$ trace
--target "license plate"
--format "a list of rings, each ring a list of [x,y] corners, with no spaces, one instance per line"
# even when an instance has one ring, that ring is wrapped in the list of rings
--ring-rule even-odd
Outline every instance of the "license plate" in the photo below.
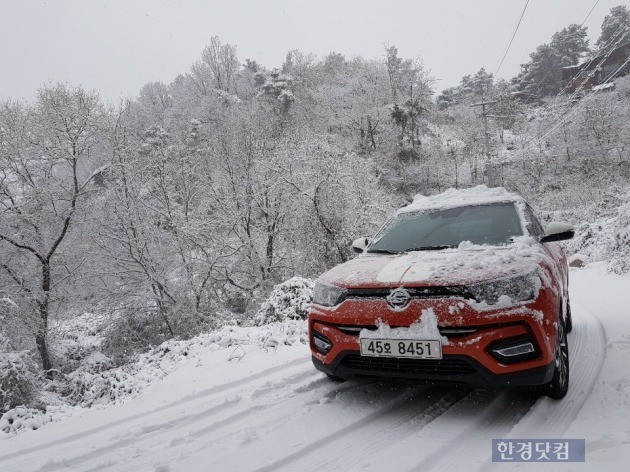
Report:
[[[441,342],[438,340],[420,340],[398,339],[368,339],[360,338],[361,356],[382,357],[409,358],[430,359],[442,359],[442,353]]]

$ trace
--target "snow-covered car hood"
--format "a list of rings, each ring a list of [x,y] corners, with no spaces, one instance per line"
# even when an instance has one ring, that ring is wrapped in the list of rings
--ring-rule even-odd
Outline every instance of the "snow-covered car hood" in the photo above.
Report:
[[[505,246],[479,246],[464,242],[458,248],[430,251],[418,251],[394,255],[368,253],[333,268],[320,277],[321,282],[332,284],[347,288],[362,288],[412,286],[455,286],[471,284],[527,273],[537,269],[546,257],[543,247],[531,237],[520,237],[512,244]]]

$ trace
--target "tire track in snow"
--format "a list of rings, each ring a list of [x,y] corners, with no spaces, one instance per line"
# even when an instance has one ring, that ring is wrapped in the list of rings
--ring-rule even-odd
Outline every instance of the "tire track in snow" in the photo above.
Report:
[[[559,402],[542,396],[530,411],[505,437],[510,438],[562,438],[577,416],[596,383],[605,360],[607,340],[604,328],[598,317],[583,305],[573,301],[573,331],[569,334],[570,376],[570,382],[569,391],[566,397]],[[505,468],[505,463],[493,464],[490,458],[479,470],[496,470]],[[574,309],[579,306],[579,310]]]
[[[433,409],[433,415],[437,416],[465,394],[458,395],[453,393],[454,387],[428,387],[423,384],[406,390],[385,405],[338,430],[328,434],[273,462],[256,470],[256,472],[273,472],[284,469],[293,470],[317,470],[321,470],[321,458],[313,458],[312,454],[329,445],[334,444],[333,448],[327,450],[327,454],[331,454],[331,450],[341,454],[347,454],[353,451],[347,446],[356,445],[366,440],[373,445],[380,441],[391,441],[395,439],[382,437],[382,433],[388,429],[396,430],[427,411],[444,399],[442,406]],[[410,401],[414,400],[414,396],[424,390],[427,397],[420,400],[414,409],[404,408]],[[332,461],[336,470],[339,456],[333,453]],[[369,430],[373,424],[377,425],[376,430]]]
[[[306,401],[301,397],[297,397],[291,402],[286,402],[286,397],[274,403],[268,403],[253,408],[259,412],[267,412],[267,418],[259,416],[253,422],[251,419],[246,423],[250,426],[262,423],[270,424],[266,421],[270,418],[272,422],[280,422],[285,419],[293,417],[296,410],[309,405],[320,403],[320,401],[316,399]],[[319,389],[324,389],[328,390],[323,394],[321,398],[333,398],[342,393],[367,385],[359,382],[347,382],[341,385],[331,385],[330,380],[324,377],[324,382],[312,382],[313,387],[308,392],[316,395]],[[223,427],[230,425],[236,421],[231,421],[227,423],[220,422],[207,425],[202,428],[189,432],[187,436],[193,438],[202,438],[208,435],[216,432]],[[296,387],[293,391],[298,389],[302,390],[304,387]],[[321,375],[318,372],[313,375]],[[228,436],[223,433],[224,438]],[[234,420],[240,420],[240,417]]]
[[[242,447],[244,438],[247,434],[247,430],[253,430],[257,436],[267,438],[287,423],[295,427],[305,415],[313,414],[317,415],[318,411],[310,408],[311,405],[331,405],[340,400],[342,394],[358,390],[360,394],[350,393],[348,399],[354,399],[362,397],[365,404],[369,404],[374,396],[382,392],[382,385],[363,381],[349,381],[342,384],[332,384],[330,380],[324,377],[325,383],[320,382],[321,378],[295,387],[291,391],[295,393],[302,393],[289,398],[278,398],[276,402],[252,406],[247,412],[236,414],[175,437],[161,435],[141,444],[142,448],[151,452],[151,457],[139,457],[135,460],[127,460],[118,464],[108,455],[99,458],[100,464],[83,462],[83,467],[90,466],[90,470],[114,470],[118,472],[144,470],[150,468],[148,462],[176,463],[187,457],[194,457],[203,452],[211,462],[213,470],[245,470],[246,468],[233,465],[235,454],[245,453],[245,457],[252,454]],[[307,397],[303,391],[310,384],[318,387],[309,389]],[[127,444],[125,456],[131,455]],[[314,375],[323,375],[313,370]],[[333,406],[336,410],[339,405]]]
[[[258,432],[263,428],[277,430],[288,421],[295,420],[300,413],[309,412],[309,406],[332,403],[342,394],[366,387],[370,389],[376,382],[360,380],[344,382],[342,385],[334,384],[326,377],[321,377],[316,380],[293,388],[292,392],[303,395],[308,393],[307,399],[302,396],[294,397],[290,395],[279,399],[275,402],[266,404],[251,408],[251,415],[233,417],[223,421],[213,423],[187,433],[185,442],[202,441],[204,445],[191,447],[187,451],[177,450],[175,455],[180,456],[204,450],[213,445],[212,441],[216,441],[218,436],[221,441],[228,441],[241,436],[245,425],[248,429],[255,428]],[[128,471],[135,471],[135,467],[130,467]],[[318,372],[313,372],[314,375],[323,375]],[[318,393],[322,389],[326,391],[322,394]],[[231,431],[223,431],[227,428],[231,428]],[[266,430],[265,435],[270,432]],[[287,397],[291,401],[286,401]]]
[[[561,437],[576,417],[591,391],[597,379],[605,357],[606,339],[603,327],[597,318],[580,304],[573,304],[580,307],[579,311],[574,309],[574,330],[569,336],[569,342],[571,366],[569,394],[560,402],[544,396],[538,398],[528,397],[528,393],[523,390],[506,391],[503,395],[513,395],[512,401],[506,402],[500,398],[493,402],[477,421],[473,422],[467,429],[468,433],[453,435],[453,443],[457,444],[456,448],[446,445],[429,456],[412,469],[414,472],[454,470],[466,463],[466,470],[477,470],[487,472],[493,470],[503,470],[505,464],[492,464],[491,459],[491,439],[500,438]]]
[[[539,434],[544,433],[547,437],[554,438],[561,437],[579,413],[584,403],[590,394],[598,378],[605,358],[607,339],[603,326],[597,317],[581,304],[573,302],[580,310],[573,310],[574,331],[569,334],[570,376],[570,383],[568,395],[562,401],[555,401],[546,397],[541,397],[529,415],[516,425],[509,437],[529,437],[524,435]]]
[[[98,465],[92,468],[95,470],[109,466],[116,466],[115,470],[121,470],[116,458],[120,458],[120,451],[124,448],[137,445],[140,442],[146,441],[157,436],[158,441],[167,432],[180,426],[190,424],[191,418],[192,417],[188,416],[172,422],[141,429],[133,436],[125,436],[108,445],[68,459],[53,460],[43,464],[37,471],[44,472],[72,468],[76,468],[88,461],[93,460],[110,453],[113,457],[108,459],[105,465]],[[254,414],[262,408],[258,406],[254,406],[241,411],[213,424],[218,428]],[[208,417],[223,411],[224,405],[221,404],[195,419],[192,421],[202,421]],[[153,433],[158,433],[157,435],[149,436]],[[129,460],[129,458],[123,458],[123,460]]]
[[[265,403],[252,405],[234,413],[230,412],[245,400],[240,396],[203,410],[168,421],[163,421],[137,428],[101,447],[73,457],[45,463],[38,470],[43,472],[67,468],[82,470],[89,466],[91,470],[101,470],[109,468],[117,471],[130,470],[134,471],[146,466],[146,462],[139,464],[128,457],[121,463],[121,451],[135,446],[136,450],[159,451],[165,446],[185,445],[199,438],[215,433],[223,435],[222,430],[241,422],[251,425],[256,423],[251,420],[267,410],[274,409],[273,417],[279,420],[292,416],[302,405],[304,398],[299,396],[295,397],[291,392],[310,386],[309,392],[317,395],[319,390],[324,389],[328,390],[323,396],[333,396],[341,392],[353,389],[365,384],[331,385],[327,378],[322,378],[319,372],[310,369],[275,382],[276,389],[271,388],[268,382],[250,394],[251,400]],[[227,416],[201,428],[181,435],[177,431],[204,422],[228,412]],[[321,377],[315,380],[309,380],[297,386],[292,385],[288,380],[307,377]],[[282,393],[281,398],[269,402],[264,398],[278,392]],[[293,398],[293,402],[286,402],[286,398]]]
[[[456,427],[446,419],[445,430],[443,435],[452,438],[444,442],[443,446],[435,450],[412,468],[413,472],[458,470],[462,468],[462,464],[466,464],[465,470],[473,470],[475,462],[483,463],[491,452],[491,439],[495,437],[501,437],[509,432],[518,421],[529,411],[536,400],[536,395],[519,390],[508,390],[500,393],[488,391],[480,392],[481,400],[471,408],[467,405],[461,405],[466,408],[461,413],[467,423],[461,428]],[[488,403],[485,398],[493,394],[495,398]],[[456,430],[448,434],[447,430]]]
[[[1,471],[6,472],[7,461],[18,458],[23,461],[27,457],[29,462],[35,461],[37,456],[45,450],[57,446],[64,446],[73,451],[81,448],[80,444],[72,444],[75,442],[89,444],[90,437],[107,431],[114,428],[118,430],[121,426],[130,425],[137,421],[154,416],[161,418],[174,413],[166,411],[182,406],[188,406],[199,400],[206,400],[218,394],[224,394],[229,391],[275,375],[296,367],[310,364],[310,359],[299,358],[262,371],[256,374],[219,385],[197,392],[165,405],[90,429],[58,438],[36,446],[25,448],[0,456],[0,462],[3,466]],[[297,375],[311,375],[311,370],[287,376],[284,379],[289,379]],[[16,471],[22,472],[29,464],[22,462]],[[217,406],[212,406],[205,412],[214,412]],[[163,420],[162,423],[167,425],[173,422],[173,420]]]
[[[395,407],[371,420],[354,426],[345,434],[343,430],[332,434],[330,438],[310,444],[292,455],[298,455],[290,464],[290,468],[281,466],[278,470],[318,471],[323,470],[353,470],[359,460],[379,453],[409,435],[410,431],[417,432],[432,422],[471,392],[470,388],[454,386],[435,386],[421,392],[399,408]],[[318,454],[321,447],[327,446],[330,441],[334,444],[326,449],[326,455]]]

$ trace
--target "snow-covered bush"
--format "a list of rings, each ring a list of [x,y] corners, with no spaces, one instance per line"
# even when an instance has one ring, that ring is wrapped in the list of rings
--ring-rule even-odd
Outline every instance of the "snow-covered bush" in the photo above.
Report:
[[[302,320],[291,320],[283,322],[267,324],[256,341],[259,347],[266,350],[275,349],[280,345],[293,345],[297,343],[308,344],[307,324]]]
[[[114,317],[109,324],[104,334],[104,339],[102,347],[105,354],[115,359],[116,363],[124,362],[131,356],[160,344],[170,337],[162,319],[157,314],[139,311],[136,313],[128,312]]]
[[[21,352],[0,352],[0,411],[7,411],[19,405],[31,405],[36,398],[41,382],[40,373],[38,367],[26,350]]]
[[[13,407],[0,421],[0,431],[13,432],[23,429],[36,429],[50,420],[50,416],[30,407],[37,403],[56,406],[48,410],[56,420],[59,404],[65,409],[69,405],[87,408],[100,404],[114,404],[122,402],[141,393],[147,386],[167,375],[189,359],[198,359],[209,351],[214,351],[228,348],[228,353],[237,348],[241,349],[242,357],[254,346],[266,351],[271,352],[286,346],[308,343],[306,323],[302,319],[271,323],[261,327],[226,325],[219,329],[184,340],[168,340],[142,354],[136,354],[124,364],[117,367],[105,368],[110,359],[97,351],[83,358],[77,369],[65,375],[56,375],[54,380],[46,382],[35,402],[31,400]],[[227,362],[228,355],[224,354]]]
[[[312,299],[314,284],[312,280],[296,276],[280,284],[276,285],[257,313],[254,319],[254,325],[261,326],[273,322],[288,320],[306,319]]]
[[[0,279],[0,352],[7,352],[27,350],[34,347],[32,335],[32,328],[35,324],[36,320],[34,316],[31,307],[26,303],[24,298],[7,296],[2,293],[2,282]]]
[[[0,418],[0,431],[7,433],[15,433],[23,429],[29,429],[34,430],[38,429],[47,423],[51,421],[51,416],[39,410],[25,407],[26,406],[18,406],[4,413]]]
[[[620,207],[618,216],[615,222],[614,229],[614,240],[610,262],[608,267],[613,272],[621,274],[630,271],[630,200],[627,200],[625,204]],[[630,198],[630,194],[627,196]]]
[[[588,211],[577,212],[562,212],[555,218],[559,220],[577,221],[575,228],[576,237],[565,244],[569,255],[580,254],[582,260],[589,262],[600,261],[606,261],[608,270],[615,273],[622,274],[630,271],[630,193],[621,193],[605,205],[599,201],[599,207],[604,207]]]
[[[588,262],[610,260],[614,240],[613,229],[615,225],[615,218],[608,218],[591,222],[582,222],[575,225],[575,237],[566,243],[567,254],[571,255],[581,253]]]
[[[137,354],[123,365],[99,372],[87,366],[82,366],[67,376],[62,387],[63,394],[72,404],[89,407],[95,404],[117,403],[142,391],[146,386],[163,377],[173,370],[182,362],[207,351],[243,345],[257,345],[264,349],[282,344],[289,345],[299,342],[305,343],[307,338],[305,322],[299,321],[279,323],[263,328],[229,326],[185,340],[168,340],[142,354]]]
[[[16,433],[23,429],[38,429],[51,421],[51,417],[47,414],[35,409],[22,406],[18,406],[4,413],[0,418],[0,430],[4,433]]]
[[[103,370],[103,365],[107,368],[111,367],[111,360],[104,362],[105,355],[100,352],[102,344],[105,339],[105,334],[108,324],[107,317],[90,313],[85,313],[73,318],[59,322],[51,328],[51,338],[57,364],[66,372],[72,371],[83,365],[93,365],[99,370]]]
[[[89,407],[95,404],[117,403],[128,397],[136,395],[147,385],[169,373],[180,362],[189,357],[190,345],[196,341],[179,341],[169,340],[143,354],[137,355],[125,364],[105,370],[86,362],[76,370],[68,375],[65,380],[64,395],[71,403],[84,407]],[[102,366],[111,359],[101,354],[102,358],[95,355],[88,359],[92,362]]]
[[[116,403],[122,398],[131,396],[139,391],[139,382],[131,375],[121,368],[117,368],[97,373],[93,373],[85,369],[79,369],[69,374],[67,378],[66,397],[73,404],[79,405],[83,407],[89,407],[95,404],[106,403]]]

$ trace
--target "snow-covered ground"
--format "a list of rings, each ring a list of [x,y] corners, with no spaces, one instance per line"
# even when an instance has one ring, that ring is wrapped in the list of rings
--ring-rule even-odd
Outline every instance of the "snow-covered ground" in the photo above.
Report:
[[[575,330],[569,336],[571,355],[571,389],[565,400],[555,401],[519,391],[485,391],[447,385],[421,385],[405,382],[351,381],[334,384],[312,367],[307,345],[296,341],[293,345],[254,343],[243,346],[246,353],[239,362],[228,361],[235,348],[198,350],[173,371],[124,404],[79,410],[67,419],[50,423],[36,431],[28,431],[0,440],[0,471],[7,472],[70,470],[83,471],[274,471],[368,470],[427,471],[531,469],[602,471],[626,471],[630,460],[630,276],[607,275],[604,264],[591,264],[587,268],[572,270],[570,282]],[[586,462],[557,465],[491,463],[491,438],[586,438]]]

